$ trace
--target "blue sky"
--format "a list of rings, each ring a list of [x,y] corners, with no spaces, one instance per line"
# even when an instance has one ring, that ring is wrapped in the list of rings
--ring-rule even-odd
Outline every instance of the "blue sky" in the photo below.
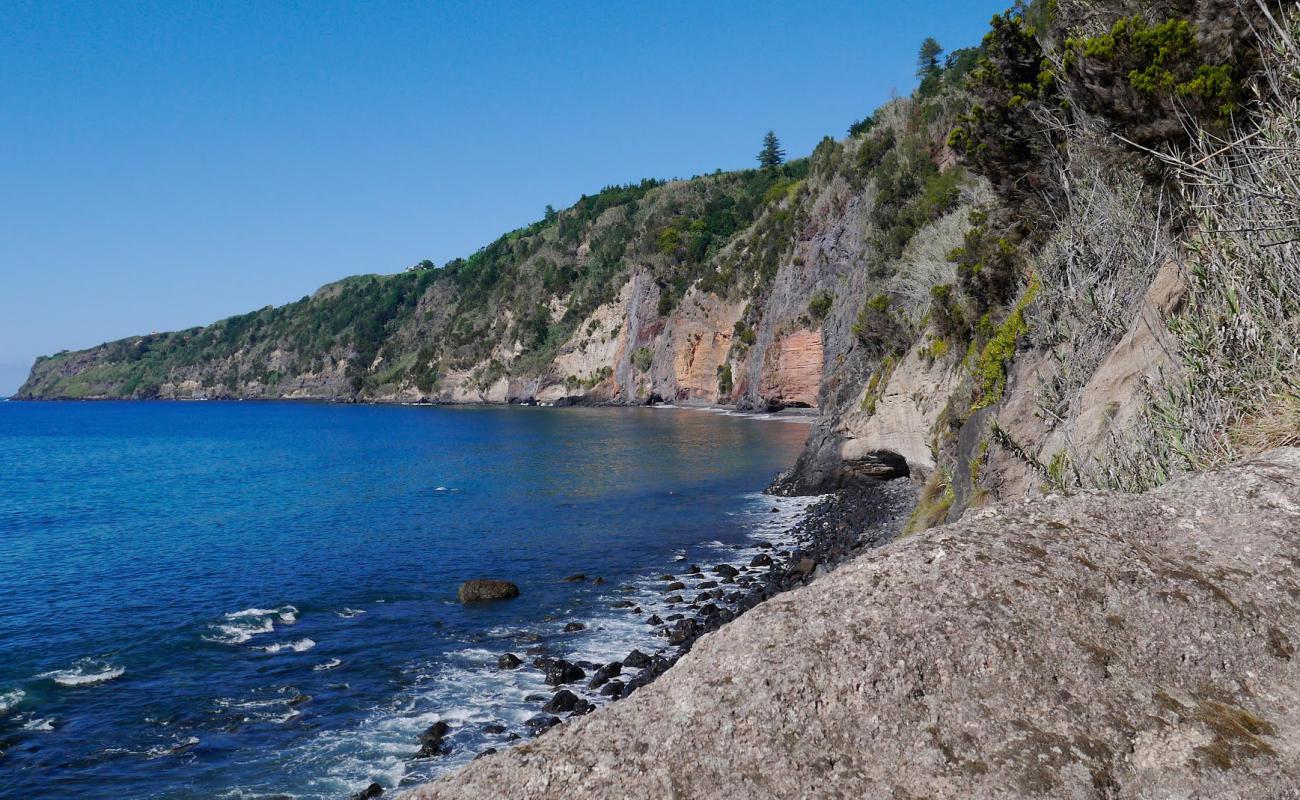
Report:
[[[1006,0],[860,0],[856,2],[355,2],[75,2],[4,0],[0,7],[0,396],[18,388],[34,356],[155,330],[183,328],[303,296],[325,282],[360,272],[394,272],[426,257],[442,264],[539,217],[546,203],[561,208],[607,184],[751,166],[765,130],[775,129],[791,155],[806,155],[824,134],[842,137],[848,124],[914,84],[915,50],[926,35],[951,48],[975,43]]]

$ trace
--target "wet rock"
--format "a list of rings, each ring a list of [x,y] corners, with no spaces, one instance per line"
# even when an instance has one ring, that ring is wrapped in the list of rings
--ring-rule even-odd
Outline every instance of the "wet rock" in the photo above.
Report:
[[[632,601],[628,600],[621,600],[613,603],[611,607],[615,609],[633,608],[636,604]]]
[[[771,556],[765,553],[757,554],[751,561],[749,566],[753,567],[770,567],[773,563]]]
[[[582,582],[586,581],[586,575],[581,573],[577,573],[564,578],[562,582],[575,583]]]
[[[585,715],[596,709],[595,704],[583,699],[579,699],[575,705],[569,716],[572,718]]]
[[[520,589],[513,583],[501,580],[477,579],[463,582],[458,589],[458,597],[461,603],[466,603],[501,600],[514,598],[520,596]]]
[[[716,615],[721,611],[718,607],[711,603],[703,605],[700,609],[700,615],[707,617]]]
[[[664,574],[659,576],[659,580],[664,581],[676,581],[676,576],[669,574]]]
[[[544,679],[547,684],[555,686],[582,680],[587,675],[582,668],[563,660],[558,660],[544,667]]]
[[[734,566],[727,564],[720,564],[713,567],[713,572],[718,575],[725,577],[733,577],[737,575],[738,571]]]
[[[626,667],[638,669],[648,666],[651,662],[650,657],[635,648],[622,660],[622,665]]]
[[[676,622],[669,631],[668,638],[669,644],[676,645],[681,645],[694,638],[697,632],[697,623],[692,619],[686,618]]]
[[[522,664],[522,660],[516,655],[512,653],[506,653],[499,657],[497,663],[499,669],[508,670],[516,669]]]
[[[617,698],[622,696],[625,684],[619,680],[613,680],[600,688],[599,695]]]
[[[593,585],[602,585],[606,582],[604,578],[599,576],[592,580]]]
[[[816,567],[816,563],[813,559],[805,557],[800,559],[791,566],[789,573],[792,577],[803,578],[812,574]]]
[[[487,756],[494,754],[499,751],[495,748],[489,747],[475,755],[473,760],[478,760]]]
[[[444,741],[445,737],[450,731],[450,726],[444,721],[440,720],[432,725],[421,735],[419,740],[421,744],[420,750],[416,753],[416,758],[428,758],[447,753]]]
[[[556,693],[547,704],[543,707],[542,711],[553,714],[567,713],[573,710],[579,702],[579,698],[572,692],[566,689]]]
[[[663,624],[663,620],[657,615],[651,615],[646,621],[647,624],[652,625],[658,625]]]
[[[585,624],[578,622],[570,622],[564,626],[564,632],[575,632],[584,630],[586,628]]]
[[[668,591],[678,591],[686,589],[686,584],[680,581],[674,581],[664,588]]]
[[[532,693],[524,697],[525,702],[531,703],[548,701],[548,697],[545,695],[536,693]]]
[[[684,602],[684,597],[679,594],[675,594],[665,598],[665,602],[669,604],[676,604]]]
[[[540,714],[531,718],[524,722],[524,726],[534,735],[538,735],[563,722],[558,717],[546,714]]]
[[[489,723],[481,727],[482,732],[491,735],[498,735],[506,732],[507,728],[503,725],[498,723]]]
[[[623,665],[618,662],[611,662],[598,669],[595,673],[589,687],[594,689],[599,687],[621,674]]]
[[[379,784],[373,782],[364,789],[351,795],[349,800],[373,800],[380,797],[384,791],[383,787]]]
[[[718,587],[718,582],[711,580],[707,580],[701,582],[696,585],[695,589],[709,589]]]

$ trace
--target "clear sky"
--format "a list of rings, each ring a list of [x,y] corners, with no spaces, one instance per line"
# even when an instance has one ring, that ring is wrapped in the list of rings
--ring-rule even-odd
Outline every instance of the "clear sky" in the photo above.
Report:
[[[897,93],[911,91],[917,46],[928,35],[950,48],[977,43],[991,16],[1010,0],[618,2],[327,2],[0,0],[0,396],[16,390],[35,355],[88,346],[133,334],[182,328],[301,297],[325,282],[360,272],[394,272],[427,257],[440,264],[540,217],[546,203],[561,208],[607,184],[752,166],[764,132],[774,128],[791,155],[806,155],[823,135],[843,136],[848,125]]]

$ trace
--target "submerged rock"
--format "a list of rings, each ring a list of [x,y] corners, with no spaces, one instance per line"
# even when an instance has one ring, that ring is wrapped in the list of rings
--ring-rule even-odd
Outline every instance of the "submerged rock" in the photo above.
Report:
[[[520,596],[520,589],[513,583],[501,580],[477,579],[462,583],[458,591],[458,597],[461,603],[481,602],[514,598]]]
[[[507,670],[516,669],[522,664],[522,660],[513,653],[506,653],[499,657],[497,663],[499,669]]]

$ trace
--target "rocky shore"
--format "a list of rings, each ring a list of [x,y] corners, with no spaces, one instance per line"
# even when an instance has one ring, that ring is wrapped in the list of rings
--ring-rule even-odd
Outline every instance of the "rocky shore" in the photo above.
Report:
[[[794,587],[699,640],[664,677],[625,700],[415,790],[409,798],[841,797],[1300,798],[1300,669],[1294,656],[1300,633],[1300,450],[1289,448],[1208,474],[1180,479],[1146,496],[1088,492],[1034,499],[975,510],[960,521],[877,548],[849,533],[854,522],[884,511],[878,492],[846,513],[830,502],[803,525],[804,535],[836,542],[826,553],[868,547],[823,578],[800,587],[825,565],[796,569],[786,561],[772,588]]]
[[[913,505],[915,486],[909,481],[862,478],[811,504],[798,522],[775,541],[759,541],[754,556],[708,564],[681,564],[681,569],[658,576],[656,586],[663,603],[652,609],[647,602],[628,599],[613,601],[614,608],[643,618],[662,644],[657,648],[634,649],[620,660],[604,662],[554,657],[542,642],[515,652],[501,652],[496,665],[497,670],[537,670],[554,692],[534,697],[537,713],[515,731],[496,724],[486,733],[513,741],[531,739],[608,703],[623,700],[662,676],[706,634],[712,633],[769,598],[805,585],[831,571],[853,555],[889,542],[901,529]],[[437,759],[451,754],[448,722],[439,719],[411,744],[414,759]],[[389,787],[373,784],[355,794],[353,798],[380,798]],[[595,582],[584,574],[565,578],[572,583]],[[498,752],[495,747],[485,747],[475,758]],[[572,622],[575,631],[585,623]]]

